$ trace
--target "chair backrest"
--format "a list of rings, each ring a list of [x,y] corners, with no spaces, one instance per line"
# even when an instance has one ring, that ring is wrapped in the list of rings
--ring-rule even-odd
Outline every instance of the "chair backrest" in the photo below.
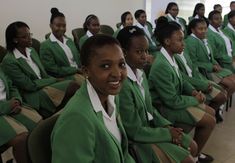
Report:
[[[0,62],[1,64],[2,60],[6,54],[7,52],[7,51],[4,47],[0,45]]]
[[[37,52],[39,55],[40,45],[40,41],[34,38],[32,38],[32,46]]]
[[[74,42],[76,46],[78,49],[79,51],[79,41],[82,36],[86,34],[86,33],[83,28],[76,28],[72,30],[72,34],[74,39]]]
[[[37,126],[31,133],[28,138],[28,150],[30,158],[32,162],[33,163],[51,163],[51,157],[52,153],[51,148],[51,142],[50,137],[51,139],[51,133],[56,121],[58,118],[59,114],[58,114],[51,117],[41,121]]]
[[[112,36],[114,33],[114,31],[112,27],[108,25],[100,25],[100,32],[104,34],[106,34]]]
[[[117,30],[118,29],[119,29],[122,24],[123,23],[120,22],[116,23]]]
[[[51,33],[50,31],[49,33],[45,34],[45,39],[48,39]]]

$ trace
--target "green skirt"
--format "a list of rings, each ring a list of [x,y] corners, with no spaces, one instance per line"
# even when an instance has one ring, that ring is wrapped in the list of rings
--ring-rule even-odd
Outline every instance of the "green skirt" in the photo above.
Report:
[[[26,106],[22,106],[21,108],[21,112],[15,115],[1,115],[0,118],[0,146],[7,143],[8,142],[18,135],[25,132],[32,131],[32,130],[42,118],[35,110]]]

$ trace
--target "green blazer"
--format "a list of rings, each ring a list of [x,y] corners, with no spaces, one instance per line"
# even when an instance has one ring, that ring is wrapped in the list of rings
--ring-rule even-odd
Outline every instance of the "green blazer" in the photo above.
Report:
[[[87,34],[86,34],[80,38],[79,43],[79,45],[80,51],[82,47],[85,42],[89,37],[88,38]]]
[[[6,95],[6,100],[1,100],[0,103],[0,114],[2,115],[7,114],[11,112],[10,103],[10,101],[8,101],[12,98],[15,98],[19,100],[21,103],[22,101],[22,99],[17,89],[17,88],[12,85],[12,81],[4,74],[1,68],[0,69],[0,78],[3,82],[5,87]]]
[[[192,71],[192,77],[190,77],[187,71],[184,63],[180,56],[176,55],[175,54],[175,58],[179,67],[179,68],[182,73],[183,78],[186,80],[198,90],[205,91],[207,90],[209,85],[209,81],[204,77],[202,75],[199,71],[197,67],[193,64],[188,53],[184,52],[185,53],[180,55],[184,55],[185,58],[189,67]]]
[[[119,95],[120,107],[120,112],[124,127],[127,133],[129,140],[133,141],[136,145],[139,153],[141,157],[142,163],[159,162],[152,150],[151,144],[155,143],[166,142],[171,142],[172,138],[168,128],[162,128],[171,124],[169,121],[162,117],[152,105],[151,97],[149,91],[148,82],[144,74],[143,86],[145,90],[145,97],[144,99],[138,87],[137,83],[128,78],[124,83],[124,84]],[[153,120],[148,120],[147,113],[148,112],[153,116]]]
[[[230,68],[226,66],[232,64],[232,58],[228,56],[226,48],[226,45],[224,40],[219,34],[214,32],[209,28],[208,29],[207,35],[208,41],[208,42],[210,45],[212,49],[213,54],[215,58],[220,64],[223,67],[228,68]]]
[[[225,28],[227,26],[228,22],[228,14],[224,15],[224,17],[222,27]]]
[[[116,38],[117,38],[117,36],[121,29],[119,28],[114,32],[113,37]]]
[[[161,102],[163,106],[163,107],[169,110],[184,110],[189,107],[191,106],[195,106],[199,104],[196,98],[192,97],[191,94],[194,89],[195,89],[190,83],[183,78],[181,73],[179,71],[179,78],[177,75],[176,71],[170,64],[160,51],[151,68],[149,76],[149,82],[150,90],[153,101],[153,103]]]
[[[56,78],[50,77],[46,72],[40,60],[36,51],[32,48],[31,49],[31,57],[32,59],[39,68],[40,70],[42,79],[39,79],[35,73],[23,58],[18,58],[17,60],[12,52],[8,52],[8,53],[4,58],[2,62],[2,67],[4,72],[9,76],[13,83],[19,90],[21,94],[27,101],[26,102],[35,107],[38,108],[40,103],[39,98],[40,89],[56,82]]]
[[[73,162],[82,163],[110,163],[108,162],[117,163],[134,163],[134,161],[128,153],[128,143],[127,137],[120,118],[119,111],[116,112],[117,118],[117,123],[119,128],[122,135],[122,143],[120,144],[112,134],[108,130],[105,125],[103,121],[103,117],[102,112],[95,112],[90,101],[87,89],[87,85],[85,82],[81,87],[71,99],[67,105],[65,106],[64,110],[57,121],[53,130],[51,138],[52,146],[52,163],[75,163]]]
[[[222,30],[227,37],[232,41],[232,48],[233,52],[232,53],[234,58],[235,54],[235,32],[227,26]]]
[[[72,79],[70,76],[74,74],[78,71],[77,68],[73,67],[70,66],[68,59],[64,51],[57,42],[52,42],[49,37],[47,40],[41,43],[40,50],[40,54],[41,60],[48,74],[55,77],[60,77],[64,78],[67,77],[67,79]],[[73,41],[69,38],[67,38],[68,40],[66,44],[67,44],[71,51],[73,55],[73,57],[78,66],[80,66],[80,57],[77,49]]]

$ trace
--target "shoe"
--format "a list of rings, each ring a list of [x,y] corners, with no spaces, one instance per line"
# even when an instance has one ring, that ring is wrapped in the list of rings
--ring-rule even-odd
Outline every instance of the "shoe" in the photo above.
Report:
[[[216,124],[217,123],[223,122],[222,111],[221,110],[217,110],[215,116],[216,120]]]
[[[209,155],[204,153],[200,153],[198,158],[198,162],[201,163],[210,163],[215,159],[213,157]]]

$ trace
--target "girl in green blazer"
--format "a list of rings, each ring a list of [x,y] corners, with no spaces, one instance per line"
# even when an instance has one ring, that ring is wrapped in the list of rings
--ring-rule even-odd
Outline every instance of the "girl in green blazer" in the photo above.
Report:
[[[75,163],[73,162],[89,163],[93,162],[98,163],[106,163],[110,162],[115,163],[134,163],[134,161],[128,152],[128,147],[127,138],[119,113],[117,97],[115,97],[119,92],[123,82],[126,77],[126,72],[124,56],[118,42],[112,37],[104,35],[98,35],[88,39],[83,46],[81,53],[81,60],[84,73],[86,76],[86,81],[69,102],[60,116],[54,127],[51,138],[52,152],[52,163]]]
[[[215,58],[220,65],[224,68],[226,68],[230,70],[234,73],[235,73],[235,68],[233,65],[233,58],[235,53],[234,53],[231,40],[226,36],[220,28],[222,21],[221,13],[219,11],[215,11],[210,12],[209,17],[210,25],[209,25],[207,34],[208,42],[212,48],[213,53]]]
[[[113,37],[115,37],[116,38],[120,30],[127,26],[132,26],[133,24],[133,17],[131,13],[132,12],[127,11],[125,12],[121,15],[121,24],[119,28],[114,32]]]
[[[170,4],[169,2],[165,11],[166,17],[170,23],[172,21],[178,23],[181,27],[184,32],[186,38],[187,36],[186,21],[182,18],[181,17],[177,17],[179,12],[179,9],[177,3],[173,2],[170,2]]]
[[[32,131],[32,130],[41,119],[41,116],[34,110],[28,106],[23,105],[21,97],[17,89],[13,86],[11,81],[3,72],[1,68],[0,69],[0,125],[0,132],[1,130],[0,146],[4,145],[8,147],[11,146],[13,147],[13,153],[15,158],[18,163],[26,163],[27,161],[27,150],[26,143],[27,139],[28,131]]]
[[[128,77],[123,86],[119,95],[121,117],[128,136],[129,140],[136,144],[142,163],[159,162],[165,162],[161,155],[153,149],[158,148],[167,156],[166,159],[177,163],[184,162],[193,162],[193,159],[190,155],[188,149],[190,144],[191,153],[195,156],[197,152],[195,145],[189,136],[183,134],[182,129],[170,127],[171,123],[160,115],[157,110],[153,108],[149,91],[147,78],[142,70],[147,60],[148,41],[143,31],[139,28],[135,26],[129,26],[120,31],[117,37],[125,53],[125,57],[127,64],[127,75]],[[176,146],[180,144],[183,147]]]
[[[192,85],[183,78],[174,57],[175,54],[179,54],[183,51],[184,45],[184,36],[180,26],[176,23],[166,21],[159,24],[155,31],[155,35],[159,40],[163,47],[159,53],[151,68],[149,76],[149,80],[150,90],[153,100],[154,106],[158,101],[163,105],[165,117],[174,124],[179,122],[195,126],[196,127],[195,131],[194,139],[198,145],[198,152],[200,153],[212,132],[215,125],[214,110],[204,104],[205,97],[202,93],[197,91]]]
[[[40,54],[41,60],[48,74],[54,77],[66,79],[73,80],[77,81],[80,86],[83,80],[84,82],[84,78],[81,74],[80,65],[80,60],[78,51],[74,43],[71,39],[64,35],[66,30],[66,26],[65,17],[63,13],[59,12],[57,8],[52,8],[51,10],[51,14],[50,25],[52,32],[47,40],[43,42],[42,43],[40,47]]]
[[[14,84],[19,90],[23,97],[23,100],[28,104],[32,106],[40,112],[44,116],[49,116],[62,107],[78,88],[78,84],[69,80],[62,81],[58,78],[50,77],[46,72],[42,64],[36,51],[32,48],[30,48],[32,41],[28,25],[23,22],[14,22],[7,27],[6,32],[6,38],[8,54],[4,58],[2,62],[2,67],[5,73],[10,77]]]
[[[83,28],[86,33],[85,35],[81,37],[79,41],[79,46],[81,50],[82,46],[88,38],[97,34],[100,32],[100,23],[98,17],[95,15],[91,14],[87,16],[83,25]]]

